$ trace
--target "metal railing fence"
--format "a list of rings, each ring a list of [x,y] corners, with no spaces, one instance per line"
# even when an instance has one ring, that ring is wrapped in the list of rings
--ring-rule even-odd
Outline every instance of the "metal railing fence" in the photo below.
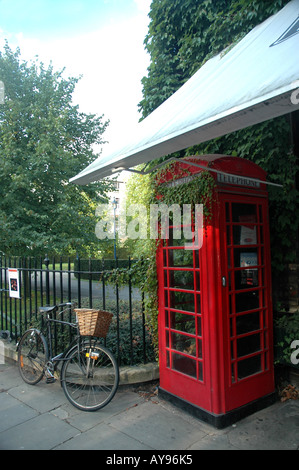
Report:
[[[78,257],[74,260],[63,257],[49,259],[47,256],[37,258],[9,257],[1,256],[0,261],[0,330],[16,342],[28,327],[37,325],[42,321],[39,312],[39,306],[53,305],[65,302],[74,302],[79,309],[86,307],[107,310],[113,313],[114,315],[105,343],[115,354],[120,365],[131,365],[153,361],[154,355],[150,331],[146,324],[144,310],[144,295],[138,288],[133,286],[130,274],[126,285],[118,285],[117,280],[112,284],[109,280],[109,275],[116,268],[127,266],[130,270],[133,262],[130,258],[126,260],[83,260]],[[70,330],[60,326],[54,327],[53,338],[56,351],[63,341],[69,341]],[[9,269],[14,269],[17,274],[18,290],[18,298],[12,297],[9,288]]]

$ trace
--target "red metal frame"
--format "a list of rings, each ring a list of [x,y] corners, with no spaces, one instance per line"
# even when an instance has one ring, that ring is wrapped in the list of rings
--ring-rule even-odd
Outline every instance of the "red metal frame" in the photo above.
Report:
[[[214,173],[216,185],[212,222],[207,226],[202,247],[187,251],[179,241],[176,247],[171,239],[160,242],[157,251],[157,260],[159,312],[160,384],[161,389],[215,415],[226,413],[274,392],[271,286],[268,217],[267,194],[264,183],[257,184],[250,182],[242,186],[243,179],[221,177],[221,173]],[[204,160],[194,157],[187,159],[202,164],[208,164],[218,171],[265,180],[265,172],[253,163],[234,157],[209,156]],[[185,176],[185,164],[177,163],[175,173],[179,177]],[[173,171],[164,176],[163,182],[173,178]],[[196,173],[203,171],[194,167],[188,167],[189,172]]]

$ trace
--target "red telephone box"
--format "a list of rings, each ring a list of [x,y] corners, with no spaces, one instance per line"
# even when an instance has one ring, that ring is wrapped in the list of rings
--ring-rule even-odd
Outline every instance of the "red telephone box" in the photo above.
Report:
[[[184,169],[188,168],[188,177],[199,177],[203,169],[189,164],[192,163],[209,168],[215,180],[215,193],[212,210],[212,219],[205,228],[202,246],[195,246],[191,249],[185,249],[184,244],[171,236],[175,226],[170,226],[169,238],[160,242],[157,252],[159,312],[160,394],[179,404],[200,418],[219,428],[223,427],[273,402],[275,398],[272,341],[272,315],[268,212],[268,197],[265,183],[266,173],[259,166],[247,160],[230,156],[208,155],[204,157],[189,157],[177,162],[161,184],[173,179],[173,174],[180,175],[182,181],[186,181]]]

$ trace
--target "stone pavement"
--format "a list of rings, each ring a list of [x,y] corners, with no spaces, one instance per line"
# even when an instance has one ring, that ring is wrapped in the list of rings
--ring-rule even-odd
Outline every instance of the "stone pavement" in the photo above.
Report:
[[[75,408],[67,401],[59,382],[48,385],[43,381],[33,387],[24,383],[19,375],[17,365],[10,363],[0,365],[0,450],[13,450],[93,450],[136,451],[131,455],[142,455],[142,451],[161,451],[175,451],[181,455],[192,455],[195,450],[299,450],[299,400],[289,400],[284,403],[278,402],[224,429],[219,430],[189,415],[164,400],[156,394],[154,385],[130,386],[120,387],[112,402],[101,410],[91,413],[83,412]],[[119,453],[113,452],[114,459]]]

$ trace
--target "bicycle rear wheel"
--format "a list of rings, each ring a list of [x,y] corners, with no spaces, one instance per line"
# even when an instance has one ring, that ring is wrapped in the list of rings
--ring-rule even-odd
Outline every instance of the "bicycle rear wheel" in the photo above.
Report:
[[[83,342],[71,349],[62,367],[61,374],[61,381],[63,389],[69,401],[77,408],[84,411],[95,411],[105,406],[111,401],[115,394],[119,383],[119,371],[117,363],[112,353],[106,348],[99,344],[91,344]]]
[[[48,359],[48,347],[45,339],[41,332],[36,329],[30,329],[25,332],[20,341],[18,347],[18,366],[21,377],[27,383],[33,385],[37,384],[44,376],[44,367]]]

